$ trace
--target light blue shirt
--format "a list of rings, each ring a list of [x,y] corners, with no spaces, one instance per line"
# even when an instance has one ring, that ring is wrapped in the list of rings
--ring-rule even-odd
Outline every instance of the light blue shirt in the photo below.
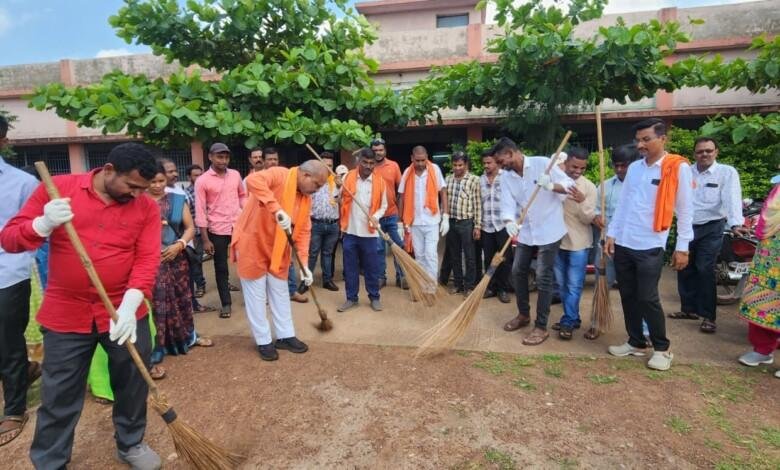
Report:
[[[8,164],[0,156],[0,202],[0,230],[2,230],[10,219],[16,215],[38,185],[37,178]],[[13,254],[5,252],[0,246],[0,288],[6,288],[30,278],[31,264],[34,259],[35,251]]]
[[[620,197],[623,186],[623,182],[619,180],[617,176],[614,176],[605,181],[605,188],[606,186],[605,197],[606,222],[607,226],[612,220],[620,200]],[[602,187],[600,186],[597,193],[596,214],[601,216],[601,193]]]

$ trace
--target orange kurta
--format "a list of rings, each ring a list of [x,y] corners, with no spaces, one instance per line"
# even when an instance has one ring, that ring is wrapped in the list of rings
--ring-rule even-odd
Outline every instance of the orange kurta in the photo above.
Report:
[[[284,251],[280,268],[273,272],[270,268],[273,248],[277,225],[274,215],[281,207],[280,203],[284,191],[289,169],[282,167],[271,168],[250,174],[246,179],[248,199],[233,231],[231,246],[234,262],[237,256],[238,277],[245,279],[257,279],[268,273],[279,279],[287,279],[291,255],[289,247]],[[297,192],[295,200],[294,210],[288,213],[292,220],[300,220],[293,233],[293,238],[300,257],[305,266],[308,262],[308,250],[311,233],[310,214],[299,214],[302,203],[308,196]]]

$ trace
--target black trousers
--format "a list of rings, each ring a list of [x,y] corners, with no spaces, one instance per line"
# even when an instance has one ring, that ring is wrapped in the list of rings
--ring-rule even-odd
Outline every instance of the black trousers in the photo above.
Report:
[[[450,219],[450,229],[446,236],[447,254],[448,252],[453,273],[455,287],[470,290],[474,288],[476,283],[476,262],[473,233],[474,223],[472,219]],[[465,275],[464,272],[464,257],[465,259]]]
[[[229,248],[231,240],[231,235],[217,235],[209,232],[209,238],[214,246],[214,253],[213,257],[215,277],[219,295],[222,306],[232,305],[231,295],[229,288],[229,273],[228,264]]]
[[[653,348],[657,351],[667,351],[670,346],[670,342],[666,336],[664,315],[658,292],[658,285],[663,267],[664,249],[659,247],[647,250],[635,250],[619,245],[615,245],[614,262],[618,287],[620,293],[626,329],[629,337],[628,343],[632,346],[642,348],[647,345],[643,334],[642,323],[643,318],[647,323]]]
[[[84,403],[88,372],[97,344],[101,344],[108,354],[110,380],[115,396],[112,415],[117,447],[124,451],[140,443],[143,439],[146,427],[147,403],[148,388],[125,346],[110,340],[108,332],[99,334],[93,325],[93,332],[88,334],[72,333],[58,333],[44,329],[43,340],[45,355],[42,370],[41,405],[38,410],[35,433],[30,451],[30,457],[35,468],[43,470],[64,468],[71,458],[74,434]],[[148,316],[137,321],[137,341],[135,345],[148,368],[151,352],[151,340]]]
[[[494,256],[503,246],[508,238],[507,230],[503,229],[492,233],[481,231],[481,240],[484,256],[484,269],[487,271]],[[509,276],[512,262],[511,249],[508,249],[504,255],[504,260],[497,268],[495,273],[492,277],[489,285],[489,289],[497,292],[508,292],[510,287],[509,282]]]
[[[694,313],[713,322],[716,320],[716,303],[717,297],[715,267],[722,244],[725,221],[721,219],[698,225],[693,225],[694,238],[689,247],[689,256],[690,262],[686,268],[678,272],[678,291],[681,303],[681,311],[688,313]]]
[[[539,246],[526,245],[521,243],[515,248],[514,259],[511,272],[512,280],[515,284],[516,300],[519,314],[530,317],[530,308],[529,275],[535,247],[537,250],[536,278],[538,291],[536,311],[535,327],[546,330],[548,321],[553,292],[554,264],[559,250],[560,240],[553,243]]]
[[[31,288],[30,280],[28,279],[7,287],[0,289],[0,374],[2,381],[4,396],[4,415],[23,415],[26,410],[26,396],[29,364],[24,333],[29,320],[29,307]]]

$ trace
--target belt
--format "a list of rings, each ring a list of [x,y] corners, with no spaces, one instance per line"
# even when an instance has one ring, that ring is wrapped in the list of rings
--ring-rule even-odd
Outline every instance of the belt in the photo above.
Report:
[[[339,219],[321,219],[312,217],[311,220],[313,223],[330,224],[334,224],[339,222]]]
[[[473,222],[473,219],[471,218],[455,219],[457,218],[450,218],[450,221],[453,222]]]
[[[712,220],[699,224],[693,224],[693,226],[698,227],[716,223],[725,223],[726,221],[725,217],[721,219]]]

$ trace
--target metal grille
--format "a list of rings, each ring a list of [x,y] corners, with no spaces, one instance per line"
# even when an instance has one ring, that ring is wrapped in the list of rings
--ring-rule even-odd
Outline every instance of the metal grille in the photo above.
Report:
[[[14,146],[13,149],[16,155],[8,162],[17,167],[22,168],[29,165],[33,165],[37,161],[45,161],[50,173],[54,175],[70,173],[70,163],[68,150],[67,146],[61,145],[55,146],[36,146],[34,147]]]
[[[109,152],[119,143],[114,144],[85,144],[85,150],[87,165],[87,170],[90,170],[104,166],[107,162]]]
[[[186,168],[192,164],[192,155],[190,149],[169,149],[151,148],[152,153],[158,158],[164,157],[170,159],[176,164],[178,173],[178,181],[184,182],[188,180],[186,172]]]

